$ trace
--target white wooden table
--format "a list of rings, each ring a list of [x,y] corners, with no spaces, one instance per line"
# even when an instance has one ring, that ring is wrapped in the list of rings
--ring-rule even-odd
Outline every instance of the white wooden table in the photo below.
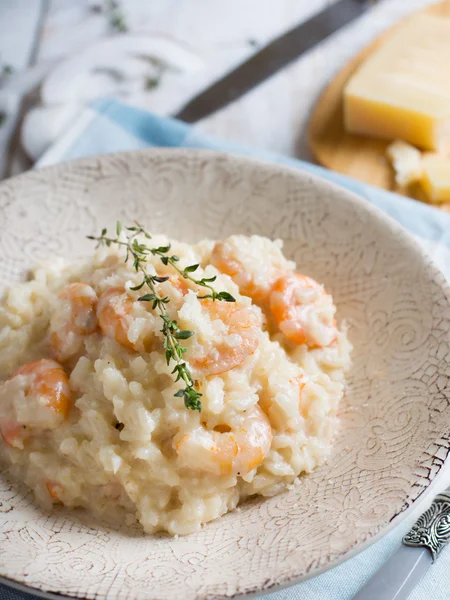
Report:
[[[168,115],[215,79],[251,55],[256,49],[335,0],[121,0],[120,4],[129,31],[155,35],[163,34],[188,47],[202,59],[202,66],[175,93],[164,95],[164,79],[155,94],[148,97],[148,108]],[[413,10],[431,4],[433,0],[379,0],[378,4],[368,13],[236,102],[200,122],[197,126],[210,133],[276,152],[309,159],[304,133],[310,110],[321,89],[338,69],[357,51],[389,25]],[[105,35],[112,35],[107,15],[92,8],[103,4],[103,0],[0,0],[0,67],[10,64],[16,75],[31,66],[44,71],[66,57],[75,55]],[[31,167],[33,163],[20,147],[20,124],[30,105],[29,97],[24,99],[23,89],[5,91],[2,86],[0,90],[0,109],[8,115],[0,130],[0,176],[8,176]]]

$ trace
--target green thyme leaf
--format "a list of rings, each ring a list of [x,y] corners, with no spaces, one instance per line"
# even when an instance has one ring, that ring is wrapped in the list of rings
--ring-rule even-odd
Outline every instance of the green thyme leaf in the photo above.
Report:
[[[182,330],[175,334],[176,339],[187,339],[193,336],[194,334],[194,332],[187,330]]]
[[[234,302],[236,301],[234,297],[232,295],[225,291],[224,291],[217,293],[216,299],[222,300],[226,302]]]
[[[152,301],[156,299],[156,297],[154,293],[148,293],[138,298],[138,301],[142,301],[147,302]]]
[[[191,265],[185,268],[184,271],[186,273],[190,273],[194,272],[198,269],[199,265],[200,264],[193,264],[195,265]]]

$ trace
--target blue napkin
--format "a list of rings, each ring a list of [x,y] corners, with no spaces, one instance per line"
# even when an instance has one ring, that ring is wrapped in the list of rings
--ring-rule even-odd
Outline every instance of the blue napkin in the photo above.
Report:
[[[422,239],[440,243],[450,248],[450,215],[432,207],[360,182],[348,177],[307,162],[251,148],[247,148],[231,142],[207,136],[194,127],[173,119],[161,117],[157,115],[111,99],[95,100],[74,125],[38,162],[38,167],[92,155],[152,147],[175,147],[198,148],[224,151],[279,163],[304,170],[338,184],[362,196],[386,212],[412,233]]]
[[[90,155],[151,147],[182,147],[214,149],[250,156],[287,165],[310,172],[349,189],[377,206],[404,226],[424,245],[450,280],[450,215],[428,206],[362,183],[312,164],[294,159],[240,146],[223,140],[214,139],[203,134],[195,128],[175,120],[161,117],[110,99],[94,102],[80,117],[70,130],[42,157],[37,166],[43,166]],[[422,503],[404,521],[382,539],[364,551],[332,570],[297,585],[274,593],[266,597],[271,600],[350,600],[356,592],[373,573],[400,545],[402,537],[425,507]],[[450,587],[450,547],[444,549],[439,559],[412,594],[409,600],[422,600],[427,597],[436,600],[448,600]],[[31,597],[0,585],[0,600],[14,600]],[[435,489],[436,493],[450,483],[450,468],[448,474],[443,472]]]

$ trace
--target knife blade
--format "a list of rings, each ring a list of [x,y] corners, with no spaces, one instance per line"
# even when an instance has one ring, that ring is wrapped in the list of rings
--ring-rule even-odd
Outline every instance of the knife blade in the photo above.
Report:
[[[429,509],[422,514],[408,533],[403,537],[403,544],[375,573],[369,581],[358,591],[352,600],[406,600],[432,564],[450,538],[450,487],[435,497]]]
[[[274,40],[255,54],[248,60],[213,84],[186,104],[174,117],[189,123],[195,122],[213,113],[234,101],[268,78],[350,22],[365,12],[377,0],[340,0],[308,20],[295,27]]]

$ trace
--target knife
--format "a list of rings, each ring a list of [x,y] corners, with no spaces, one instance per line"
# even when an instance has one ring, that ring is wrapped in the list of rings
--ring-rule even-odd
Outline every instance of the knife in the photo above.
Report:
[[[319,43],[362,14],[378,0],[340,0],[308,20],[295,27],[276,39],[253,55],[248,60],[213,84],[186,104],[174,117],[189,123],[195,122],[213,113],[234,101],[293,61],[302,54],[311,49]]]
[[[358,592],[352,600],[406,600],[414,588],[435,560],[450,537],[450,487],[442,493],[436,496],[429,509],[422,514],[408,533],[403,537],[403,544]]]

